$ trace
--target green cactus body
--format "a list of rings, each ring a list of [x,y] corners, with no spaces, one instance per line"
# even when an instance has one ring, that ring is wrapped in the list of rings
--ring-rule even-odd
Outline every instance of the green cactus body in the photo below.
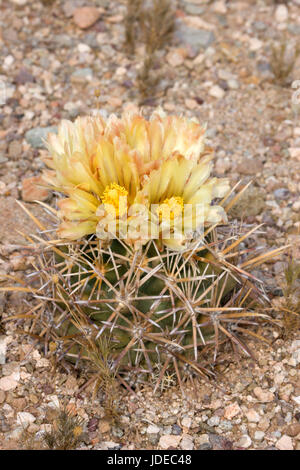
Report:
[[[99,247],[93,254],[92,260],[89,245],[76,260],[71,270],[72,277],[67,290],[63,290],[64,299],[68,302],[66,291],[71,293],[80,281],[84,287],[78,291],[77,297],[80,301],[81,324],[74,322],[71,306],[69,316],[59,330],[59,334],[65,336],[79,337],[90,327],[92,336],[97,337],[110,331],[113,339],[112,350],[115,358],[131,343],[132,345],[120,363],[139,363],[140,367],[145,365],[145,358],[141,358],[139,345],[142,341],[148,359],[153,364],[157,362],[157,345],[159,349],[161,358],[167,357],[169,348],[173,346],[187,357],[193,357],[193,348],[188,348],[193,342],[193,314],[197,299],[201,299],[201,305],[210,306],[213,297],[221,297],[218,304],[223,307],[223,301],[235,289],[237,282],[232,278],[223,276],[214,289],[205,294],[211,284],[224,270],[218,259],[207,250],[196,251],[191,257],[172,252],[162,251],[158,256],[154,246],[141,249],[138,255],[134,251],[129,258],[125,247],[115,240],[108,251]],[[203,342],[212,338],[214,331],[213,323],[208,321],[208,317],[195,311],[195,316],[201,332],[196,342]],[[75,344],[69,350],[70,359],[80,352],[83,357],[87,356],[87,351]],[[177,333],[174,336],[174,330],[182,323]],[[64,260],[58,257],[56,262],[60,263]],[[93,275],[89,272],[92,265]],[[56,286],[60,291],[60,283]],[[72,301],[76,302],[76,295]],[[85,328],[81,325],[85,322]],[[193,302],[188,300],[194,298]]]

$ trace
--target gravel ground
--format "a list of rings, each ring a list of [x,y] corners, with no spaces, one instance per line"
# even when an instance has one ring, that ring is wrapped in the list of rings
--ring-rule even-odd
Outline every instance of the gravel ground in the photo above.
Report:
[[[227,175],[232,182],[253,180],[252,188],[233,215],[250,223],[264,223],[264,231],[256,240],[265,249],[292,243],[294,258],[300,260],[300,105],[295,104],[293,82],[300,79],[300,56],[296,62],[285,87],[274,82],[271,63],[271,46],[285,36],[291,49],[300,38],[300,0],[291,0],[284,6],[270,0],[227,1],[184,0],[176,2],[176,31],[173,43],[158,53],[158,72],[163,76],[156,91],[144,104],[146,114],[156,105],[161,105],[166,111],[195,116],[208,124],[208,138],[216,153],[216,175]],[[78,391],[84,380],[72,374],[56,370],[31,341],[20,337],[12,324],[4,322],[5,328],[0,337],[0,449],[38,446],[44,432],[52,428],[54,407],[63,402],[72,403],[85,422],[85,438],[80,448],[104,449],[108,448],[251,449],[300,449],[300,385],[299,378],[300,342],[296,332],[286,340],[271,328],[265,333],[272,346],[254,343],[258,363],[248,359],[230,362],[232,355],[225,351],[218,384],[201,382],[196,395],[191,387],[184,399],[171,377],[164,390],[153,396],[149,387],[121,397],[119,423],[114,425],[105,415],[100,398],[91,405],[91,390]],[[36,199],[53,203],[49,192],[35,188],[43,165],[39,157],[44,154],[42,139],[64,118],[72,119],[100,108],[105,115],[139,103],[136,79],[143,55],[143,46],[139,44],[135,57],[129,59],[123,47],[125,2],[104,0],[89,2],[83,0],[43,2],[36,0],[0,0],[0,94],[5,84],[6,98],[0,109],[0,274],[16,274],[23,277],[28,271],[32,257],[31,251],[20,246],[24,241],[20,232],[33,230],[33,225],[14,200],[24,201],[35,214],[45,218],[41,210],[29,202]],[[266,265],[263,275],[275,303],[278,299],[286,257]],[[0,291],[0,308],[5,318],[24,309],[24,297],[18,292],[5,297]],[[97,105],[94,94],[96,89],[101,90]],[[32,437],[34,444],[28,444],[28,435]]]

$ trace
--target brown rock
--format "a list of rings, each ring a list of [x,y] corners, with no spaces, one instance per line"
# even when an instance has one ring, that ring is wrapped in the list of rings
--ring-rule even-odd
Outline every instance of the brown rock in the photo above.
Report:
[[[192,450],[194,449],[194,445],[192,436],[185,434],[184,436],[183,434],[180,444],[180,448],[183,450]]]
[[[0,390],[0,404],[4,403],[6,396],[6,395],[4,391]]]
[[[239,414],[241,410],[238,404],[237,403],[233,403],[225,408],[224,417],[226,419],[230,420],[234,417]]]
[[[198,105],[197,101],[193,99],[188,98],[185,100],[185,104],[187,108],[191,110],[195,109]]]
[[[246,449],[250,447],[252,443],[252,441],[250,437],[246,434],[244,435],[243,435],[237,443],[237,446]]]
[[[244,175],[254,175],[261,172],[263,169],[263,163],[258,158],[258,157],[253,156],[255,157],[246,157],[239,163],[238,164],[236,170],[240,173]]]
[[[82,29],[86,29],[93,25],[93,24],[97,22],[103,12],[103,10],[93,7],[84,7],[80,8],[77,8],[74,13],[73,18],[75,23],[78,27]]]
[[[245,414],[249,422],[254,423],[258,423],[260,421],[260,417],[258,413],[252,408],[253,409],[249,409]]]
[[[290,148],[289,150],[291,157],[299,160],[300,162],[300,148],[294,147],[296,148]]]
[[[119,23],[123,21],[124,19],[125,18],[121,15],[112,15],[114,16],[110,16],[106,18],[107,22],[110,23]]]
[[[21,426],[26,428],[32,423],[36,420],[35,416],[28,412],[21,412],[21,411],[17,413],[17,424]]]
[[[75,377],[71,376],[70,375],[64,385],[64,387],[66,391],[67,394],[70,395],[74,394],[74,390],[75,392],[78,388],[78,382]]]
[[[277,441],[276,445],[276,449],[277,448],[280,450],[293,450],[293,443],[291,437],[287,436],[288,435],[284,435]]]
[[[22,84],[31,83],[35,81],[35,79],[33,75],[25,68],[21,68],[15,79],[15,81],[18,85]]]
[[[258,400],[264,403],[271,402],[274,400],[274,394],[271,392],[267,390],[264,390],[260,387],[255,387],[253,391]]]
[[[168,63],[171,67],[176,67],[182,65],[184,61],[183,55],[177,50],[172,50],[167,54],[166,59]]]
[[[122,104],[122,99],[121,99],[117,97],[109,97],[107,101],[108,104],[114,108],[117,108],[121,106]]]
[[[64,2],[62,8],[65,15],[68,18],[72,17],[76,9],[80,6],[78,1],[70,0],[68,0]]]
[[[0,390],[5,391],[13,390],[17,387],[18,383],[18,382],[11,377],[9,376],[5,376],[0,379]]]
[[[207,31],[212,31],[216,28],[214,24],[209,23],[205,21],[199,16],[190,16],[188,15],[183,18],[183,19],[185,23],[189,26],[193,28],[200,29],[209,30]]]
[[[279,398],[285,401],[289,401],[290,397],[294,390],[294,388],[292,384],[288,383],[280,387],[279,392]]]
[[[215,85],[211,87],[209,91],[210,96],[220,99],[224,97],[225,93],[225,92],[219,85]]]
[[[256,187],[250,186],[240,197],[234,206],[230,210],[230,216],[238,219],[242,217],[256,216],[260,214],[266,206],[265,199],[265,195],[263,191]]]
[[[29,399],[31,403],[36,404],[37,404],[39,400],[37,396],[33,394],[29,394]]]
[[[162,449],[166,450],[170,448],[170,447],[175,448],[178,446],[182,438],[182,436],[174,435],[164,435],[160,437],[159,443],[159,447]]]
[[[230,168],[231,167],[231,163],[229,159],[221,157],[216,160],[215,169],[218,175],[222,175],[226,173]]]
[[[270,420],[268,418],[264,417],[259,421],[259,422],[257,426],[258,426],[259,429],[263,431],[267,431],[268,427],[269,429],[270,424]]]
[[[19,158],[21,156],[22,152],[22,145],[20,141],[15,140],[15,141],[10,142],[8,148],[8,154],[10,159],[15,160]]]
[[[285,432],[288,436],[293,437],[297,436],[300,432],[300,423],[293,423],[286,427]]]
[[[22,198],[24,201],[31,202],[36,200],[39,201],[45,201],[49,196],[49,192],[48,190],[41,187],[38,185],[45,185],[45,183],[40,175],[36,177],[32,177],[23,179],[22,184]]]
[[[25,409],[27,403],[25,398],[16,398],[12,400],[12,404],[11,406],[18,411],[21,411]]]
[[[100,420],[98,427],[99,430],[101,434],[105,434],[105,433],[109,432],[111,427],[109,422],[105,420]]]

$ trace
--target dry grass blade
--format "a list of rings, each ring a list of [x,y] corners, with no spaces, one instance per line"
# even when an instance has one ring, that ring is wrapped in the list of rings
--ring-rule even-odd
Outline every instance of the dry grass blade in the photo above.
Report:
[[[55,421],[50,432],[46,432],[43,437],[44,441],[49,449],[54,450],[72,450],[76,448],[82,439],[83,433],[83,428],[84,420],[75,414],[73,410],[64,407],[58,411],[56,420]]]
[[[138,29],[141,12],[142,0],[127,0],[126,5],[126,14],[124,19],[125,29],[125,47],[129,54],[133,54],[135,49],[136,40],[138,39],[138,33],[139,33]]]
[[[285,330],[285,334],[287,335],[294,331],[298,330],[300,326],[300,263],[294,260],[291,253],[288,264],[285,270],[285,283],[282,287],[283,293],[283,297],[281,303],[280,308],[283,312],[283,323]]]
[[[293,50],[290,49],[290,42],[283,37],[278,44],[272,44],[271,49],[271,58],[270,63],[274,78],[277,83],[282,86],[286,86],[289,82],[290,76],[294,68],[296,61],[300,54],[300,47],[297,43],[293,48]]]
[[[151,6],[140,10],[140,24],[142,41],[145,45],[145,56],[142,67],[137,78],[138,86],[142,100],[154,95],[154,91],[159,81],[159,76],[158,69],[154,70],[156,59],[156,52],[168,43],[170,40],[174,31],[175,19],[174,11],[170,0],[152,0]]]

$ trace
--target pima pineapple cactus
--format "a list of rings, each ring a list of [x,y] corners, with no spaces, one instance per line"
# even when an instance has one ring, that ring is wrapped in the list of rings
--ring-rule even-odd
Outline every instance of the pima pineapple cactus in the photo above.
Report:
[[[45,162],[50,168],[44,175],[45,182],[65,197],[58,200],[58,211],[51,209],[58,224],[57,233],[60,239],[51,239],[48,231],[39,221],[40,234],[34,238],[38,251],[36,265],[37,285],[27,288],[39,302],[35,312],[41,326],[40,338],[44,341],[46,352],[62,360],[69,359],[77,365],[85,360],[95,362],[95,352],[102,340],[109,345],[109,358],[105,363],[126,387],[135,372],[142,380],[159,372],[155,388],[159,386],[166,371],[172,367],[182,388],[185,370],[204,376],[212,374],[212,364],[216,361],[221,344],[229,340],[235,350],[239,349],[252,355],[242,337],[246,335],[259,336],[246,326],[269,317],[256,308],[267,300],[262,283],[247,271],[276,253],[257,255],[246,247],[247,239],[254,231],[227,221],[227,213],[237,199],[226,180],[211,177],[213,154],[205,143],[205,130],[197,121],[166,115],[159,109],[147,121],[140,113],[124,113],[122,117],[111,116],[106,123],[100,116],[79,118],[73,123],[63,120],[57,135],[51,135],[48,140],[49,157]],[[203,352],[213,351],[211,364],[203,360]],[[100,362],[103,352],[100,346],[98,353]]]

